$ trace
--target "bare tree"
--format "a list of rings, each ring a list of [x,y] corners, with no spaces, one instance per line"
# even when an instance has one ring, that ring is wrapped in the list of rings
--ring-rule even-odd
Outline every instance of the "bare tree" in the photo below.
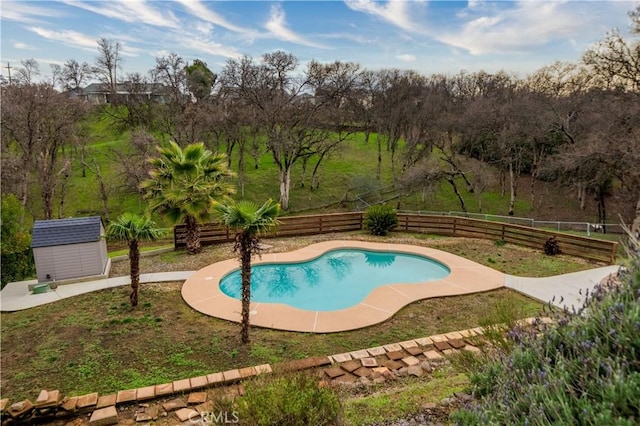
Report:
[[[16,181],[15,187],[23,206],[26,206],[30,195],[30,184],[35,183],[39,186],[44,218],[49,219],[53,218],[53,208],[54,198],[60,176],[68,171],[67,161],[62,161],[66,154],[64,147],[74,140],[73,135],[80,119],[84,115],[85,107],[81,102],[71,99],[57,92],[48,83],[31,85],[2,87],[2,134],[4,150],[3,157],[8,154],[14,157],[20,166],[15,176],[9,178]],[[3,179],[9,177],[3,173]]]
[[[102,211],[102,216],[106,222],[109,222],[109,207],[108,202],[111,191],[111,187],[105,178],[98,162],[94,157],[90,161],[82,160],[83,167],[90,171],[96,178],[98,183],[99,193],[103,208]]]
[[[636,42],[632,43],[624,39],[618,30],[614,29],[608,34],[606,38],[598,43],[584,54],[583,61],[592,71],[596,76],[600,77],[600,84],[606,87],[613,88],[620,88],[640,91],[640,43]]]
[[[39,64],[35,59],[31,58],[30,59],[22,60],[21,63],[22,67],[17,68],[16,72],[15,79],[19,84],[26,85],[30,85],[34,82],[34,78],[40,74]]]
[[[156,57],[156,65],[151,71],[152,80],[165,86],[168,90],[168,98],[166,103],[170,105],[180,105],[185,103],[187,99],[185,95],[186,83],[185,60],[177,54],[172,52],[168,56]]]
[[[108,39],[103,37],[98,40],[98,55],[96,58],[93,70],[96,77],[109,91],[112,99],[117,92],[117,81],[118,83],[117,73],[121,65],[121,55],[120,53],[122,46],[120,42]]]
[[[285,211],[289,208],[292,167],[299,161],[315,153],[315,149],[319,143],[326,141],[326,133],[324,123],[320,125],[320,118],[324,112],[335,99],[333,91],[328,97],[325,93],[315,94],[313,85],[321,85],[329,81],[318,74],[328,72],[330,68],[325,68],[316,63],[311,63],[303,75],[298,76],[293,73],[299,63],[296,57],[281,51],[263,55],[259,63],[248,57],[237,60],[233,59],[228,61],[222,74],[222,91],[226,98],[252,110],[256,125],[266,136],[266,144],[278,168],[280,188],[280,204]],[[334,78],[347,68],[333,66]],[[340,84],[333,84],[333,89],[337,88]]]
[[[148,179],[151,168],[148,160],[157,156],[158,141],[148,132],[139,129],[132,132],[130,142],[125,149],[110,150],[109,156],[117,166],[118,174],[123,185],[120,189],[124,193],[137,195],[141,204],[144,196],[144,192],[141,188],[142,182]]]
[[[93,75],[93,71],[90,65],[86,62],[79,63],[76,59],[68,59],[61,68],[58,80],[66,91],[67,90],[72,91],[78,94],[82,94],[83,87],[91,77]]]

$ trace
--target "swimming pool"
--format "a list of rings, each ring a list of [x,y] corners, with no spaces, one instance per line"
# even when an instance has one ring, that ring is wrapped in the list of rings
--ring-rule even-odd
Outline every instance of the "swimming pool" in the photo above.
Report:
[[[263,303],[252,300],[250,308],[251,325],[289,331],[323,333],[346,331],[368,326],[387,320],[407,304],[423,299],[459,295],[491,290],[504,287],[505,277],[503,273],[456,255],[428,247],[406,244],[345,240],[330,240],[315,243],[289,252],[266,252],[259,258],[254,259],[254,265],[273,263],[293,263],[308,262],[328,252],[340,249],[359,249],[377,252],[409,253],[436,260],[447,267],[452,272],[444,278],[429,282],[406,284],[396,281],[373,289],[362,302],[344,309],[328,311],[301,309],[282,303]],[[221,292],[219,281],[240,266],[236,257],[211,264],[193,273],[182,285],[181,294],[184,301],[194,309],[206,315],[229,321],[241,322],[242,301]],[[332,296],[338,298],[342,297],[341,290]],[[363,277],[362,282],[370,278]]]
[[[348,248],[328,251],[316,258],[302,262],[290,263],[265,263],[252,266],[252,277],[251,296],[252,302],[269,303],[281,303],[300,309],[315,311],[332,311],[344,309],[361,303],[375,288],[391,284],[419,284],[442,279],[450,274],[450,269],[441,263],[430,258],[414,254],[389,251],[378,251]],[[236,269],[222,278],[219,283],[220,289],[226,295],[236,299],[241,299],[241,271]]]

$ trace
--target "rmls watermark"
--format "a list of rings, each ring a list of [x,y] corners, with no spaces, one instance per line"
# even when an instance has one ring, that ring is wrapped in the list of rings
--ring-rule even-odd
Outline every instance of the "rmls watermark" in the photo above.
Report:
[[[212,411],[210,412],[204,411],[200,413],[194,412],[190,415],[189,420],[190,423],[196,425],[208,425],[210,424],[215,425],[234,424],[238,424],[240,420],[239,417],[238,412],[234,411]]]

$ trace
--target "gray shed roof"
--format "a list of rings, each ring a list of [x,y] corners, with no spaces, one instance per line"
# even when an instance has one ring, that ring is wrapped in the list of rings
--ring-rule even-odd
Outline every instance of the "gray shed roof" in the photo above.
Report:
[[[101,236],[101,228],[102,222],[100,216],[51,220],[35,220],[32,238],[32,248],[45,247],[92,242],[100,240]]]

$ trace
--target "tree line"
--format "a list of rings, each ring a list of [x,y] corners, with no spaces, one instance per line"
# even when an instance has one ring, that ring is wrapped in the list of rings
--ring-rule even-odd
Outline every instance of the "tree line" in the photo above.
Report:
[[[119,42],[100,38],[95,63],[91,65],[70,59],[62,66],[53,68],[52,82],[34,82],[38,71],[36,61],[26,60],[11,82],[1,82],[2,120],[2,194],[12,193],[37,218],[63,217],[67,180],[78,163],[83,173],[93,173],[102,183],[104,172],[87,152],[88,136],[85,118],[96,108],[111,119],[110,124],[132,135],[127,150],[110,153],[114,165],[120,169],[122,185],[129,192],[144,196],[140,184],[149,177],[150,164],[147,160],[157,155],[156,147],[174,141],[180,148],[202,141],[209,150],[226,154],[228,166],[236,170],[239,194],[243,195],[246,168],[260,167],[259,158],[268,152],[277,166],[281,208],[288,211],[293,167],[301,166],[300,185],[316,189],[322,184],[320,171],[324,162],[358,131],[377,148],[377,167],[373,174],[380,180],[383,157],[389,158],[395,183],[407,191],[426,190],[444,181],[458,197],[462,211],[468,207],[460,193],[460,184],[472,192],[482,192],[487,186],[488,168],[499,171],[502,192],[510,198],[509,214],[513,214],[516,198],[524,193],[535,202],[535,180],[560,181],[571,187],[582,204],[588,195],[597,199],[599,221],[604,224],[607,218],[606,199],[613,191],[628,204],[629,216],[640,197],[639,101],[640,85],[640,6],[630,13],[635,39],[625,40],[616,29],[584,53],[581,63],[552,63],[522,78],[510,73],[460,72],[454,75],[422,75],[414,71],[396,69],[368,70],[353,62],[309,62],[302,70],[295,55],[281,51],[229,60],[217,74],[199,59],[189,63],[176,52],[158,58],[150,72],[119,75],[122,60]],[[82,101],[83,86],[97,79],[108,93],[108,105],[92,106]],[[108,220],[108,187],[100,185],[100,194]],[[518,188],[520,175],[530,176],[530,188]],[[148,97],[150,88],[162,91],[162,100]],[[238,164],[231,165],[232,153]],[[29,198],[39,196],[38,204]]]

